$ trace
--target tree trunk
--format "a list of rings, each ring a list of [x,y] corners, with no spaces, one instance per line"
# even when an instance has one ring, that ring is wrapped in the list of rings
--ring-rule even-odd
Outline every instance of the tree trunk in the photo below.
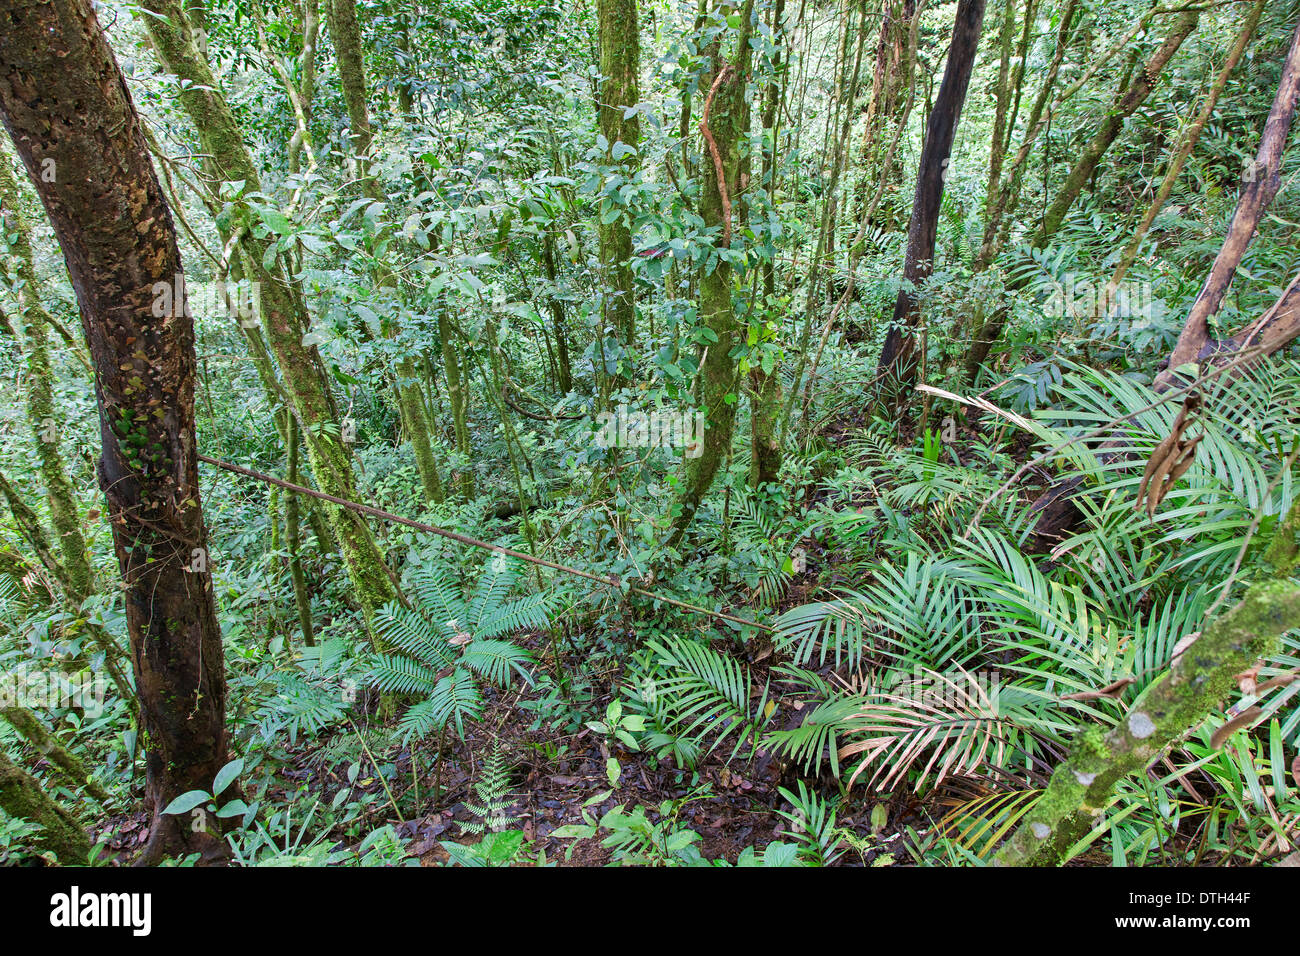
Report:
[[[0,807],[9,815],[42,825],[43,829],[32,840],[37,849],[53,853],[60,864],[67,866],[87,865],[90,848],[90,842],[84,829],[72,814],[54,801],[45,791],[38,781],[12,762],[0,747]]]
[[[19,295],[21,302],[20,324],[25,328],[27,361],[26,400],[28,419],[36,445],[39,464],[50,510],[50,519],[56,536],[62,574],[60,581],[72,606],[79,607],[92,592],[92,575],[74,493],[60,449],[59,439],[62,423],[57,419],[53,396],[53,377],[48,346],[48,329],[53,322],[37,296],[41,287],[36,274],[29,239],[29,229],[21,213],[19,188],[11,173],[4,154],[0,152],[0,207],[3,211],[4,228],[21,285]]]
[[[370,174],[369,157],[373,136],[366,103],[366,83],[360,29],[354,0],[328,0],[326,9],[331,36],[333,40],[344,101],[349,115],[351,141],[357,175],[372,198],[382,201],[383,197],[378,191]]]
[[[451,408],[456,449],[462,460],[460,472],[455,476],[455,481],[462,496],[467,500],[473,498],[475,493],[475,480],[470,460],[471,446],[468,424],[468,398],[460,355],[451,321],[447,315],[446,301],[440,301],[437,306],[439,335],[449,403]]]
[[[1227,82],[1250,42],[1267,0],[1258,0],[1249,13],[1226,60],[1204,102],[1202,108],[1184,134],[1153,199],[1130,241],[1123,251],[1109,281],[1101,301],[1108,308],[1125,276],[1135,260],[1145,236],[1170,195],[1187,160],[1191,156]]]
[[[1214,348],[1207,323],[1217,312],[1263,215],[1280,187],[1282,159],[1300,93],[1300,22],[1297,22],[1277,93],[1265,125],[1256,159],[1244,173],[1240,197],[1224,242],[1201,290],[1190,311],[1165,371],[1155,379],[1157,390],[1164,390],[1172,385],[1180,367],[1197,361]]]
[[[776,367],[767,372],[760,363],[750,369],[751,453],[750,485],[756,489],[776,482],[781,468],[782,452],[779,432],[780,400],[780,379]],[[783,20],[785,0],[776,0],[771,27],[776,48],[771,61],[771,78],[765,90],[761,120],[764,136],[762,163],[762,186],[767,192],[768,202],[774,206],[778,173],[777,144],[779,133],[779,109],[781,104],[785,66],[782,55],[786,37]],[[769,256],[761,263],[763,302],[760,317],[778,313],[775,285],[775,260]],[[781,323],[764,321],[759,341],[765,341],[767,327],[781,328]]]
[[[918,172],[918,178],[908,234],[908,243],[904,266],[904,285],[899,291],[890,328],[883,345],[876,380],[880,386],[908,383],[914,378],[916,362],[913,330],[919,318],[918,287],[931,273],[940,211],[949,157],[967,92],[977,50],[986,0],[959,0],[944,76],[929,119]]]
[[[599,129],[606,142],[606,163],[622,166],[622,182],[630,183],[639,168],[640,115],[625,116],[625,111],[639,103],[639,24],[636,0],[597,0],[601,79],[599,112]],[[601,261],[606,277],[606,320],[629,348],[635,341],[635,292],[632,268],[632,238],[629,218],[624,202],[607,199],[610,212],[617,212],[617,218],[607,223],[602,216],[599,232]],[[632,151],[620,156],[615,150],[620,143]]]
[[[1226,239],[1194,304],[1165,370],[1155,378],[1154,388],[1160,393],[1177,384],[1177,371],[1182,365],[1207,359],[1225,362],[1247,345],[1259,349],[1261,357],[1277,351],[1300,335],[1300,284],[1294,279],[1275,305],[1244,331],[1221,341],[1211,340],[1207,320],[1216,313],[1262,216],[1279,188],[1283,153],[1300,93],[1300,26],[1298,22],[1255,161],[1244,174],[1240,197]],[[1081,514],[1071,498],[1083,483],[1078,475],[1058,480],[1029,506],[1037,514],[1033,540],[1035,549],[1046,549],[1062,539],[1080,520]]]
[[[0,3],[5,29],[0,45],[0,110],[62,246],[94,366],[103,448],[98,468],[125,588],[124,596],[147,756],[146,795],[152,811],[150,838],[142,857],[154,862],[167,853],[200,851],[208,860],[225,854],[224,840],[162,811],[173,798],[190,789],[208,789],[228,757],[224,717],[225,683],[220,631],[215,614],[198,478],[194,424],[194,330],[185,305],[182,267],[171,216],[153,170],[139,119],[89,0],[57,0],[44,4]],[[156,315],[161,290],[170,292],[172,308]]]
[[[240,238],[245,274],[260,285],[261,320],[283,377],[317,485],[324,493],[351,500],[354,487],[350,450],[338,436],[339,423],[319,354],[301,343],[310,323],[300,286],[289,278],[277,257],[266,258],[270,240],[257,238],[247,229]],[[142,19],[165,68],[187,82],[178,97],[191,118],[216,177],[204,182],[216,202],[223,182],[244,181],[243,196],[261,190],[260,177],[215,77],[194,44],[189,23],[176,0],[148,0],[142,5],[153,14]],[[364,521],[351,512],[329,505],[326,511],[367,623],[373,611],[395,596],[396,590],[383,556]],[[240,202],[236,214],[247,217],[252,213]]]
[[[316,645],[311,614],[311,605],[301,558],[300,529],[300,502],[297,493],[289,492],[286,497],[285,519],[291,578],[301,634],[305,645],[312,648]],[[300,484],[298,471],[300,443],[296,419],[292,416],[287,416],[287,481],[293,484]]]
[[[860,169],[855,198],[855,213],[850,222],[860,221],[867,206],[873,189],[895,190],[901,183],[903,170],[895,152],[886,151],[885,131],[891,126],[899,124],[904,113],[905,95],[910,83],[909,72],[913,65],[908,55],[910,24],[915,12],[916,0],[881,0],[881,24],[872,79],[872,89],[865,119],[858,163]]]
[[[1199,22],[1199,11],[1189,10],[1180,15],[1166,39],[1139,74],[1101,119],[1099,127],[1082,151],[1061,189],[1047,210],[1033,240],[1035,246],[1042,247],[1055,232],[1093,174],[1102,157],[1123,129],[1125,120],[1135,112],[1154,88],[1162,72],[1184,41],[1196,28]]]
[[[736,408],[737,363],[731,356],[738,332],[733,298],[732,235],[733,196],[737,198],[750,118],[746,87],[751,58],[753,0],[748,0],[741,11],[734,60],[725,57],[720,39],[714,42],[711,53],[712,69],[707,81],[709,91],[701,114],[700,129],[707,145],[699,213],[707,229],[716,229],[715,252],[700,269],[700,318],[710,334],[700,372],[700,405],[706,418],[702,449],[696,449],[697,457],[689,457],[669,546],[677,546],[731,448]]]

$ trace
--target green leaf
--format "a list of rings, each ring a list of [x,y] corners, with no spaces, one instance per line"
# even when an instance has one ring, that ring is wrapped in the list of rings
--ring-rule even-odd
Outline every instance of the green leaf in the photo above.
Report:
[[[177,797],[163,810],[163,814],[177,815],[186,813],[211,799],[211,795],[201,790],[191,790]]]
[[[244,801],[239,798],[224,805],[217,811],[216,816],[220,818],[228,818],[245,814],[249,808]]]
[[[238,758],[227,763],[217,774],[214,783],[213,795],[218,796],[227,789],[232,782],[242,773],[244,766],[243,758]]]
[[[599,829],[595,826],[569,824],[557,828],[551,832],[550,837],[562,839],[585,839],[594,837]]]

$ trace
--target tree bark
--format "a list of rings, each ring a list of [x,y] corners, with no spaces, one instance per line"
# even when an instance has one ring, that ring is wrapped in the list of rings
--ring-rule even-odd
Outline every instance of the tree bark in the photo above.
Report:
[[[640,115],[625,116],[625,111],[639,103],[639,20],[636,0],[597,0],[601,79],[599,113],[600,131],[607,143],[605,162],[622,167],[621,181],[629,184],[639,169]],[[632,269],[632,237],[628,213],[623,204],[610,198],[611,211],[618,211],[618,217],[607,223],[602,219],[599,231],[601,260],[606,276],[607,323],[615,329],[626,346],[635,343],[635,290]],[[621,156],[615,155],[615,149],[620,142],[633,151]]]
[[[1276,96],[1265,125],[1257,155],[1252,165],[1244,172],[1240,197],[1224,242],[1201,290],[1191,309],[1179,338],[1170,356],[1168,368],[1156,378],[1156,390],[1165,390],[1173,384],[1179,368],[1199,360],[1213,348],[1208,323],[1217,312],[1263,215],[1280,187],[1282,159],[1300,93],[1300,23],[1297,23]]]
[[[198,851],[211,860],[227,850],[220,837],[161,812],[173,798],[190,789],[209,789],[218,770],[227,762],[223,652],[213,599],[198,477],[194,423],[194,329],[185,304],[182,266],[171,215],[155,175],[138,117],[89,0],[62,0],[34,5],[9,1],[0,5],[5,30],[0,40],[0,111],[61,244],[94,365],[103,448],[98,467],[125,589],[124,595],[146,751],[146,797],[152,812],[150,838],[142,857],[152,862],[169,853]],[[170,291],[172,308],[157,315],[160,290]]]
[[[915,376],[916,359],[913,331],[919,318],[918,287],[932,272],[938,222],[949,159],[975,60],[985,8],[985,0],[959,0],[944,76],[929,119],[918,172],[918,177],[908,233],[908,243],[904,266],[904,284],[898,294],[890,327],[883,345],[877,372],[878,386],[909,383]]]
[[[734,58],[727,58],[718,39],[711,50],[712,69],[707,81],[709,90],[699,124],[707,146],[699,213],[707,228],[718,230],[714,252],[699,270],[700,318],[710,334],[700,371],[700,405],[706,421],[702,448],[696,457],[689,457],[669,545],[677,546],[731,448],[736,410],[737,362],[731,357],[738,331],[733,299],[734,271],[732,264],[732,204],[740,189],[740,176],[750,118],[746,87],[751,58],[753,0],[748,0],[741,11]]]

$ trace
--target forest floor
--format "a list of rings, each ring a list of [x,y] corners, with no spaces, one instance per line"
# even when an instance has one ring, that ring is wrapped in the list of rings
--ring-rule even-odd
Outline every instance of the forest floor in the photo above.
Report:
[[[825,797],[842,793],[840,785],[826,772],[813,781],[797,767],[761,751],[747,762],[727,761],[733,740],[706,753],[692,771],[680,768],[671,760],[617,746],[611,753],[609,739],[587,728],[565,735],[536,727],[536,715],[523,705],[537,700],[537,690],[525,687],[506,694],[488,690],[486,712],[461,741],[448,740],[441,779],[435,779],[436,741],[426,740],[411,748],[393,745],[373,755],[380,764],[393,764],[392,799],[370,765],[350,783],[345,765],[321,759],[331,742],[327,737],[292,747],[264,800],[282,806],[304,791],[326,806],[345,788],[370,798],[365,825],[372,829],[391,823],[411,854],[425,865],[446,864],[449,856],[443,841],[472,845],[480,839],[462,827],[478,818],[468,809],[483,755],[498,746],[511,768],[510,810],[529,845],[520,862],[542,860],[560,865],[597,866],[612,862],[607,830],[588,837],[555,836],[562,827],[587,827],[613,809],[644,807],[650,823],[660,823],[666,810],[675,823],[701,835],[696,845],[704,859],[733,863],[747,846],[759,854],[771,841],[793,841],[792,824],[780,811],[790,805],[779,788],[794,790],[800,778],[815,784]],[[840,806],[835,823],[843,836],[837,847],[840,864],[877,866],[912,863],[904,841],[939,825],[948,811],[997,788],[994,781],[951,776],[921,798],[904,786],[882,794],[858,782]],[[842,580],[836,569],[843,559],[817,540],[804,539],[808,569],[791,581],[776,612],[813,601],[824,586],[860,586],[862,582]],[[105,818],[98,828],[116,862],[127,862],[148,838],[148,815],[144,811]],[[593,720],[622,695],[615,668],[592,676],[590,661],[562,660],[562,672],[591,676],[596,685],[585,687],[579,710]],[[756,696],[769,686],[774,659],[771,643],[757,637],[735,651],[751,671]],[[774,693],[770,727],[797,728],[805,713],[803,700]],[[822,437],[832,442],[865,426],[850,415],[830,423]],[[547,637],[535,632],[520,639],[540,660],[552,656]],[[329,836],[335,850],[359,842],[340,828]],[[611,755],[622,767],[617,788],[611,787],[605,769]],[[973,437],[980,424],[964,425],[953,451],[962,459],[961,444]],[[367,714],[371,727],[382,723],[372,699]],[[410,773],[413,755],[421,768],[417,787]],[[1028,456],[1027,440],[1013,450],[1017,460]],[[861,507],[869,501],[845,501],[841,507]],[[820,670],[824,678],[835,679],[829,664]],[[813,489],[808,504],[824,495]]]

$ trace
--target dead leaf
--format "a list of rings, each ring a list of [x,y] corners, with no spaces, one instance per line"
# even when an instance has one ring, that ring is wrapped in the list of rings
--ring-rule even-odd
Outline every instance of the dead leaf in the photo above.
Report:
[[[1196,631],[1181,638],[1176,644],[1173,650],[1170,665],[1172,667],[1176,665],[1179,659],[1186,650],[1194,644],[1201,635],[1201,631]]]
[[[1262,709],[1258,707],[1251,707],[1239,715],[1228,721],[1215,731],[1210,742],[1210,750],[1219,750],[1226,742],[1236,731],[1252,725],[1263,713]]]
[[[1137,493],[1136,510],[1145,510],[1149,518],[1153,517],[1161,502],[1176,482],[1194,463],[1196,445],[1205,437],[1205,433],[1185,442],[1183,437],[1191,416],[1197,413],[1203,403],[1199,392],[1192,392],[1186,397],[1169,434],[1156,446],[1147,462]]]
[[[1257,687],[1256,682],[1262,662],[1258,662],[1251,668],[1235,675],[1233,679],[1237,682],[1240,690],[1243,695],[1254,696],[1257,694]]]
[[[1258,696],[1278,687],[1285,686],[1300,678],[1300,667],[1289,672],[1275,676],[1257,687],[1255,693]]]

